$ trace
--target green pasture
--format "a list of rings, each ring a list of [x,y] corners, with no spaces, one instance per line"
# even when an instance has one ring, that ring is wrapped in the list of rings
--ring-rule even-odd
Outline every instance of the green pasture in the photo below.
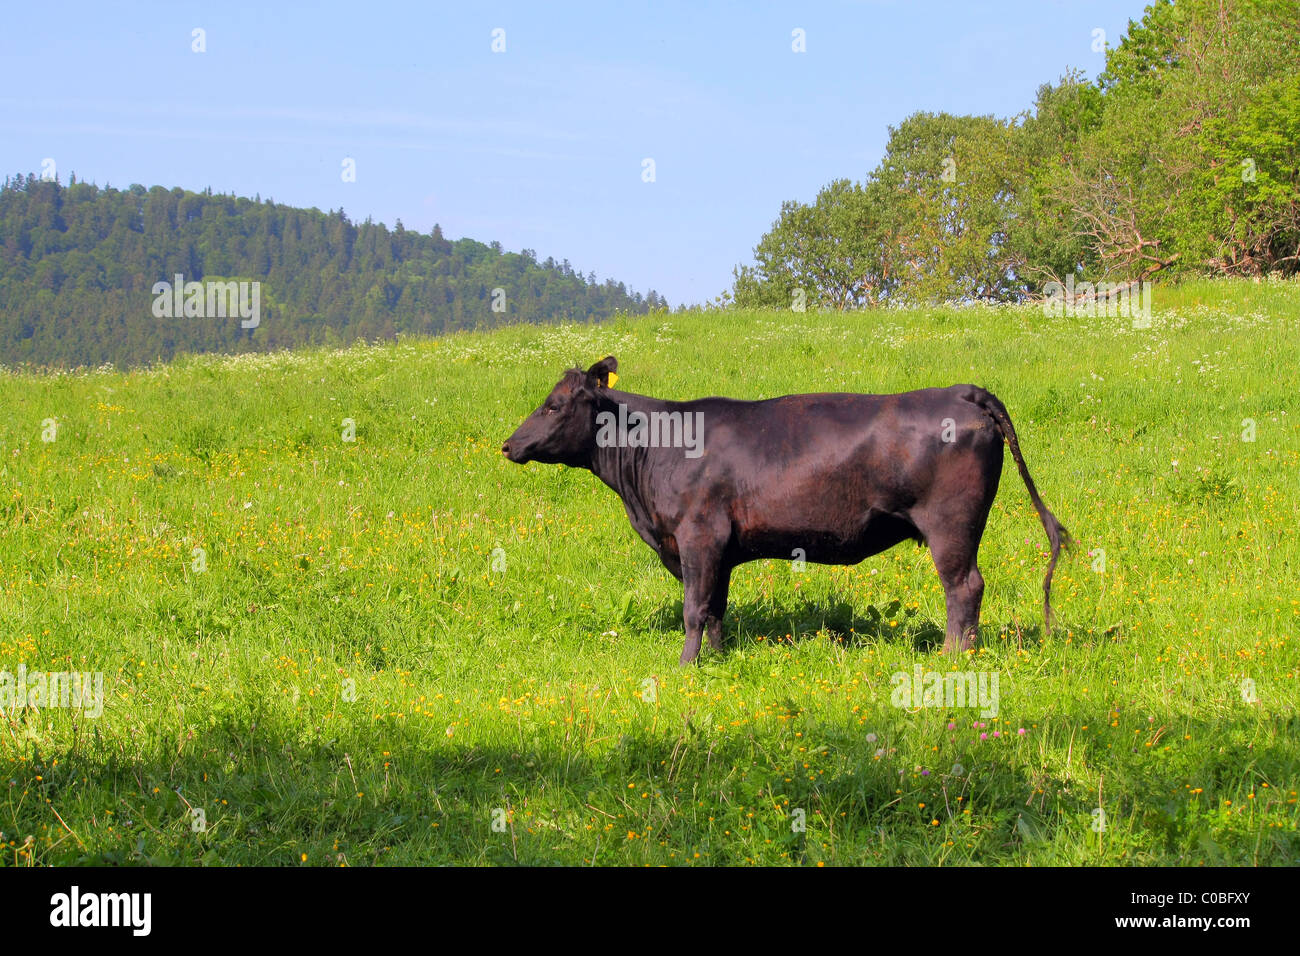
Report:
[[[0,376],[0,672],[102,674],[102,709],[12,703],[0,716],[0,862],[20,866],[80,863],[274,865],[464,864],[1061,865],[1300,865],[1300,592],[1300,395],[1296,377],[1300,284],[1209,282],[1157,289],[1150,328],[1122,316],[1048,315],[1036,307],[813,313],[724,311],[653,315],[592,326],[526,327],[345,350],[184,359],[148,370]],[[850,569],[754,562],[733,575],[726,651],[679,670],[682,590],[630,527],[618,498],[587,471],[506,462],[498,447],[569,366],[617,355],[621,388],[663,397],[765,397],[799,391],[892,391],[969,381],[989,388],[1007,404],[1039,491],[1078,541],[1055,575],[1056,631],[1044,634],[1040,597],[1048,543],[1009,456],[980,556],[987,585],[979,649],[957,660],[941,656],[944,598],[927,551],[907,543]],[[997,715],[969,706],[894,706],[892,676],[919,666],[998,675]]]

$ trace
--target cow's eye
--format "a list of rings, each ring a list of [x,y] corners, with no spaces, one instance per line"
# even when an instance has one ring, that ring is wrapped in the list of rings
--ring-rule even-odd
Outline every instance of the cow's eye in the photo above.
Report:
[[[547,414],[554,414],[558,409],[554,406],[544,406],[544,412]]]

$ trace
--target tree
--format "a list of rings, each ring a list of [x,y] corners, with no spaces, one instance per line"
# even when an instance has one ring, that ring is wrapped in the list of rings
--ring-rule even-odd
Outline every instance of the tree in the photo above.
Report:
[[[879,287],[879,261],[871,261],[874,249],[870,241],[869,204],[861,187],[845,179],[834,181],[821,191],[812,206],[792,201],[783,202],[780,216],[754,250],[755,267],[739,267],[735,273],[734,297],[737,305],[797,308],[824,307],[842,309],[874,299],[873,290]]]
[[[1300,117],[1300,2],[1290,0],[1156,0],[1107,55],[1106,69],[1095,85],[1072,73],[1039,89],[1033,108],[1013,120],[917,112],[891,130],[884,158],[861,185],[839,179],[826,187],[812,206],[790,201],[754,251],[755,263],[735,269],[733,292],[740,305],[786,306],[798,288],[815,304],[840,308],[896,300],[1003,301],[1041,295],[1047,282],[1066,278],[1120,281],[1186,273],[1252,274],[1300,272],[1300,171],[1297,159]]]

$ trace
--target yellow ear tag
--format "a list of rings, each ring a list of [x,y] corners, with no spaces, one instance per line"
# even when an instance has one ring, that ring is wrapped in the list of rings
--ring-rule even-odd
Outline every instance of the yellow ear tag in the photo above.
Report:
[[[608,373],[607,383],[607,387],[611,388],[617,383],[618,377],[613,371]]]

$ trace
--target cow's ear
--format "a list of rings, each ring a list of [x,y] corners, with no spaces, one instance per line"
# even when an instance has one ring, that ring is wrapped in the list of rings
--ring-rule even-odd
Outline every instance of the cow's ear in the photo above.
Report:
[[[612,387],[617,380],[616,370],[618,366],[617,359],[613,356],[609,356],[591,366],[587,372],[588,377],[594,380],[599,387]]]

